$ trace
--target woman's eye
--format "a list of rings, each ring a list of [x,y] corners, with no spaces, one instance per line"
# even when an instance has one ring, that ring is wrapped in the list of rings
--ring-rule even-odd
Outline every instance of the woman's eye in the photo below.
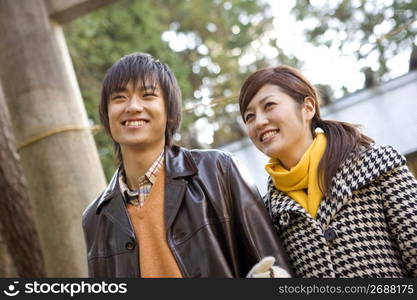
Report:
[[[272,102],[268,102],[265,104],[265,108],[268,108],[276,104]]]
[[[245,122],[247,122],[251,120],[254,116],[254,114],[247,114],[245,117]]]

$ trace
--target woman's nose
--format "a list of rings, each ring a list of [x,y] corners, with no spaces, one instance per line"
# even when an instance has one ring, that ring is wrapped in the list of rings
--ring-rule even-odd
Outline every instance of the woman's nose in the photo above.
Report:
[[[268,120],[266,116],[262,114],[260,114],[256,117],[255,124],[256,129],[261,129],[267,125],[268,124]]]

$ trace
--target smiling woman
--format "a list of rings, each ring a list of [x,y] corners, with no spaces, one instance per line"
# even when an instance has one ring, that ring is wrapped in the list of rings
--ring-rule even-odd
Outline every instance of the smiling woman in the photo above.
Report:
[[[417,277],[417,182],[406,166],[405,158],[390,146],[376,145],[372,139],[362,134],[354,124],[320,119],[319,97],[315,89],[299,71],[286,65],[260,70],[249,76],[242,86],[239,99],[240,109],[249,137],[258,149],[271,158],[265,168],[269,175],[268,190],[264,200],[298,276],[304,277]]]
[[[258,149],[270,157],[280,157],[281,161],[288,169],[295,165],[312,142],[313,138],[311,131],[309,129],[309,122],[315,114],[315,104],[311,97],[306,99],[302,107],[288,95],[281,90],[278,86],[270,84],[265,84],[259,91],[247,107],[244,115],[244,119],[247,127],[249,136],[252,140]]]

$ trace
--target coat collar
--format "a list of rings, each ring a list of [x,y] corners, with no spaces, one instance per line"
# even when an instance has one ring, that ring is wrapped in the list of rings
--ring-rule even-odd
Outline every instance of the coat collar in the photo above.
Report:
[[[374,181],[384,174],[395,168],[405,164],[405,158],[396,150],[390,146],[373,144],[367,148],[363,147],[358,155],[351,154],[341,166],[332,180],[330,193],[330,197],[323,198],[318,211],[316,220],[324,229],[328,225],[341,208],[348,203],[351,198],[353,193]],[[270,179],[268,185],[268,194],[271,205],[271,212],[274,216],[278,216],[278,223],[284,226],[288,223],[289,218],[289,214],[300,214],[309,215],[304,208],[289,197],[284,193],[275,189]]]
[[[273,183],[271,178],[269,176],[268,183],[268,192],[266,200],[267,202],[266,204],[272,217],[273,223],[281,227],[285,227],[289,224],[290,218],[293,218],[298,215],[298,216],[302,215],[309,216],[306,210],[299,204],[291,198],[285,193],[276,189]]]
[[[125,203],[121,192],[119,187],[119,183],[118,177],[120,171],[122,170],[118,169],[113,176],[108,185],[102,194],[98,199],[96,214],[102,213],[102,214],[107,216],[112,222],[116,224],[132,238],[134,239],[134,233],[128,217],[127,212],[125,208]]]
[[[174,190],[176,190],[181,178],[183,178],[195,175],[198,171],[196,164],[194,160],[191,155],[190,151],[184,148],[176,146],[173,146],[165,149],[165,162],[167,181],[167,185],[173,185]],[[104,191],[98,199],[96,213],[99,213],[103,205],[109,201],[110,199],[117,198],[120,191],[118,180],[119,174],[121,171],[120,167],[115,173]]]
[[[114,198],[119,192],[121,196],[118,180],[119,174],[121,171],[120,167],[114,174],[112,178],[106,188],[103,192],[99,197],[97,201],[98,201],[97,207],[96,209],[96,213],[99,213],[104,203],[108,202],[110,199]]]
[[[174,179],[187,177],[197,174],[198,170],[195,162],[191,155],[191,152],[187,149],[180,147],[174,145],[173,147],[167,148],[165,152],[166,154],[165,160],[166,164],[166,174],[169,179]]]

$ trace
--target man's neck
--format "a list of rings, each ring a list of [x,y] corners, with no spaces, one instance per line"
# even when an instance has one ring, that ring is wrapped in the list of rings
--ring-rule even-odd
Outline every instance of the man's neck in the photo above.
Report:
[[[154,147],[148,150],[136,149],[126,147],[122,147],[123,164],[126,178],[126,182],[130,190],[134,190],[139,188],[137,179],[145,174],[149,169],[162,152],[164,148],[163,145],[159,147]]]

